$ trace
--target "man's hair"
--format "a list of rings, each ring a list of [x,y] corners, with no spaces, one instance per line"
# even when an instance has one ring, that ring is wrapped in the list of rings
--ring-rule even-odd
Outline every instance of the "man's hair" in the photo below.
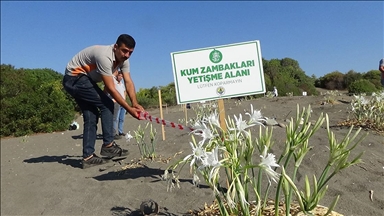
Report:
[[[123,44],[125,44],[126,47],[131,48],[135,48],[136,43],[133,37],[127,34],[121,34],[118,38],[116,42],[116,43],[119,47]]]

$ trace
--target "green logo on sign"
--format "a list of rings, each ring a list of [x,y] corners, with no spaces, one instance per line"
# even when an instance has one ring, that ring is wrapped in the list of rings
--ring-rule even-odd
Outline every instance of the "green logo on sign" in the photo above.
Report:
[[[215,63],[219,63],[222,59],[222,53],[219,51],[214,49],[210,54],[209,57],[211,61],[211,62]]]
[[[222,95],[225,93],[225,88],[221,86],[216,89],[216,93],[221,96]]]

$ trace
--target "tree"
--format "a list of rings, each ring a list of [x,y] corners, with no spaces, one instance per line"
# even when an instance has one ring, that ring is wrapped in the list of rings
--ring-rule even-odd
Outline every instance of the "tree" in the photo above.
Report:
[[[381,72],[378,70],[371,70],[367,72],[362,75],[362,78],[368,80],[375,85],[376,89],[380,90],[382,86],[381,83]]]
[[[362,74],[359,73],[354,71],[355,70],[351,70],[347,72],[344,77],[344,85],[347,89],[348,88],[350,84],[358,80],[362,79]]]
[[[325,88],[329,90],[341,90],[345,89],[344,82],[344,74],[338,71],[335,71],[325,75],[324,77],[320,78],[321,86],[323,88]]]

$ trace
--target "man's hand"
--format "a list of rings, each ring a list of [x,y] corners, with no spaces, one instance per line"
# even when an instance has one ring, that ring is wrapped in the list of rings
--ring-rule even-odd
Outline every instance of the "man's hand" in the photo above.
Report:
[[[139,109],[139,110],[144,112],[145,111],[143,107],[137,103],[136,104],[132,104],[132,107]]]
[[[147,111],[141,110],[135,107],[132,107],[128,110],[127,111],[128,113],[135,118],[139,120],[146,120],[146,117],[145,119],[144,115],[149,113],[145,112]]]
[[[140,119],[140,115],[139,115],[141,111],[138,109],[134,107],[129,107],[131,108],[126,111],[133,117],[139,120],[141,120],[143,119]]]

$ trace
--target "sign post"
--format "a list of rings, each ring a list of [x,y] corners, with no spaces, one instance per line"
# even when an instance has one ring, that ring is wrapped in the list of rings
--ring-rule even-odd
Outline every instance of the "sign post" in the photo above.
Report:
[[[219,115],[220,126],[225,133],[227,130],[225,122],[225,108],[223,99],[218,99],[218,103]]]
[[[191,50],[170,53],[172,62],[175,85],[177,100],[178,104],[192,103],[194,102],[214,100],[228,98],[265,93],[264,73],[263,72],[261,50],[259,40],[246,42]]]
[[[225,111],[223,99],[228,98],[265,93],[265,86],[260,45],[259,40],[252,41],[191,50],[175,52],[171,53],[171,57],[175,84],[176,94],[178,104],[183,104],[197,102],[201,101],[218,100],[221,126],[226,130],[225,119]]]

